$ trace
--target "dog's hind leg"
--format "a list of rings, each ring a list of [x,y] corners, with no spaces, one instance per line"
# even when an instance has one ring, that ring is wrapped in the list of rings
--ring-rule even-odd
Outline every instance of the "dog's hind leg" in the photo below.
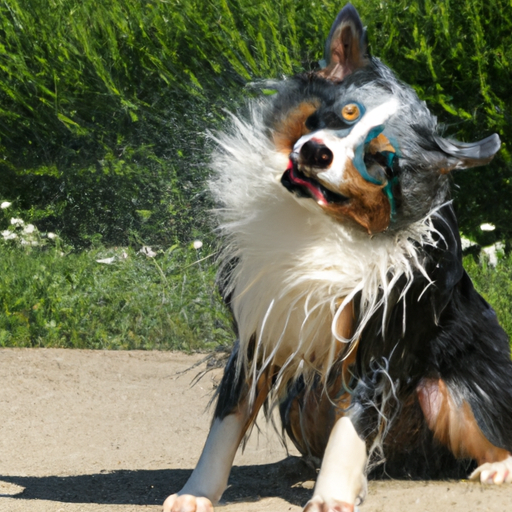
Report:
[[[236,346],[226,367],[220,387],[213,423],[198,463],[192,474],[184,486],[179,492],[168,497],[163,504],[163,512],[213,512],[213,505],[219,500],[227,485],[229,475],[237,449],[245,434],[254,421],[269,392],[272,380],[272,373],[270,369],[264,372],[257,383],[255,396],[254,400],[249,400],[248,393],[249,386],[243,374],[238,374],[236,370],[236,361],[238,353],[238,346]]]
[[[464,271],[459,281],[453,288],[451,299],[440,316],[436,334],[431,345],[433,371],[420,382],[417,388],[417,395],[427,423],[435,438],[450,449],[457,458],[474,458],[480,467],[471,475],[471,479],[478,479],[484,483],[495,483],[512,482],[512,385],[512,362],[508,336],[499,324],[495,313],[487,302],[476,292],[468,275]]]
[[[509,454],[507,458],[501,461],[485,463],[481,465],[469,476],[470,480],[480,481],[483,483],[492,483],[497,484],[508,483],[512,483],[512,456]]]
[[[424,379],[418,388],[418,398],[428,425],[437,440],[448,447],[456,457],[475,459],[480,466],[470,475],[470,479],[479,480],[483,483],[495,483],[512,482],[512,456],[508,450],[496,446],[488,440],[480,428],[470,405],[466,400],[451,391],[442,379]]]

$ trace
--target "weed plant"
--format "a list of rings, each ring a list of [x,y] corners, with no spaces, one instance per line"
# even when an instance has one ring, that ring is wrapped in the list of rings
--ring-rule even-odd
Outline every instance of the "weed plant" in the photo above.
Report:
[[[207,263],[215,257],[208,246],[197,250],[192,247],[174,246],[167,250],[155,252],[151,250],[136,252],[129,248],[95,248],[77,253],[59,243],[43,247],[23,247],[9,243],[0,243],[0,346],[93,348],[98,349],[138,349],[193,350],[206,349],[232,342],[231,320],[216,292],[213,266]]]
[[[475,287],[484,298],[495,310],[500,323],[512,341],[512,313],[510,305],[512,304],[512,255],[510,254],[499,259],[496,267],[489,265],[486,257],[475,258],[472,256],[467,256],[464,260],[464,264],[468,273],[473,280]]]

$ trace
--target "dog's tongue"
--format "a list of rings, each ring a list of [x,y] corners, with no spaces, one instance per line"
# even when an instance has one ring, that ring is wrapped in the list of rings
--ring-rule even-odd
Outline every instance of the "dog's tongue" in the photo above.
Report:
[[[295,165],[294,161],[290,158],[285,174],[287,174],[288,180],[295,185],[300,186],[306,188],[317,202],[321,204],[327,204],[327,200],[319,189],[312,182],[302,178],[295,173]]]

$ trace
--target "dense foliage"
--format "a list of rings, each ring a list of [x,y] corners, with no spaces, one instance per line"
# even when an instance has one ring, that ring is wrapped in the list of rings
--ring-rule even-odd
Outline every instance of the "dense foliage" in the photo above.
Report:
[[[0,346],[33,346],[107,349],[170,349],[189,350],[210,348],[232,342],[231,320],[217,295],[214,279],[214,268],[203,258],[212,255],[207,247],[199,249],[172,246],[168,250],[149,255],[129,249],[93,249],[79,253],[70,253],[65,246],[58,242],[44,248],[21,248],[14,245],[0,244]]]
[[[222,125],[223,107],[236,108],[241,99],[244,83],[257,78],[278,77],[311,68],[322,55],[323,43],[331,23],[343,2],[292,0],[177,0],[163,1],[113,0],[104,3],[96,0],[8,0],[0,5],[0,136],[1,162],[0,199],[15,200],[18,208],[42,229],[57,230],[78,247],[100,238],[107,244],[126,244],[136,238],[164,246],[208,232],[205,210],[211,206],[202,189],[208,170],[206,130]],[[448,133],[470,141],[498,131],[504,147],[491,167],[467,172],[455,178],[462,188],[456,199],[464,232],[477,239],[481,234],[478,227],[484,220],[498,226],[493,236],[509,240],[512,232],[511,146],[512,19],[511,0],[392,1],[354,2],[369,27],[371,49],[417,89],[447,127]]]

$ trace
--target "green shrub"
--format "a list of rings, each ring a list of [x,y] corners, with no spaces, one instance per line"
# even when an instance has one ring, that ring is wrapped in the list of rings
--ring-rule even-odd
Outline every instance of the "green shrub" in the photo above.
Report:
[[[104,244],[128,244],[134,234],[148,243],[167,245],[206,233],[209,203],[202,190],[208,167],[209,144],[204,133],[223,124],[223,108],[236,109],[242,100],[244,84],[252,79],[278,77],[310,68],[320,58],[329,26],[344,2],[292,0],[195,0],[166,2],[126,0],[99,2],[92,0],[10,0],[0,5],[0,147],[3,157],[0,161],[0,197],[11,200],[43,229],[57,230],[76,246],[88,246],[101,235]],[[372,52],[384,60],[425,99],[447,127],[448,133],[470,141],[498,131],[504,143],[499,158],[486,170],[470,170],[455,178],[461,187],[456,202],[464,233],[478,240],[481,234],[478,227],[484,221],[496,224],[495,239],[511,239],[511,178],[510,147],[512,136],[510,84],[512,80],[512,13],[508,0],[390,1],[354,2],[368,26]]]
[[[465,141],[477,140],[496,132],[501,136],[502,148],[493,162],[487,167],[463,172],[455,175],[455,181],[459,187],[455,203],[462,232],[481,243],[489,244],[499,240],[511,241],[512,235],[512,122],[512,95],[509,90],[512,79],[512,13],[510,0],[491,0],[483,3],[477,0],[419,1],[398,0],[393,2],[375,2],[362,6],[369,27],[373,51],[395,70],[402,79],[411,84],[446,126],[446,133]],[[478,228],[483,222],[491,222],[497,227],[490,237]]]
[[[509,255],[504,258],[500,259],[496,267],[488,265],[487,260],[483,257],[478,261],[469,256],[464,259],[464,265],[470,276],[473,279],[475,287],[484,298],[496,311],[500,323],[512,340],[512,313],[510,305],[512,302],[512,256]]]
[[[46,2],[31,0],[14,0],[0,6],[0,31],[3,43],[0,47],[0,149],[4,155],[0,163],[0,197],[15,201],[25,218],[38,223],[39,227],[59,232],[77,247],[87,246],[100,237],[107,244],[128,244],[134,234],[146,242],[166,246],[179,240],[190,240],[199,232],[206,232],[207,209],[211,206],[203,192],[209,143],[205,136],[206,128],[216,126],[223,118],[221,107],[234,102],[229,96],[214,100],[211,93],[203,92],[193,73],[186,67],[184,55],[198,61],[190,52],[191,34],[182,23],[186,13],[167,3],[142,3],[131,0],[108,2],[61,0]]]
[[[136,252],[129,248],[98,248],[78,253],[68,252],[60,241],[55,244],[48,244],[43,247],[24,247],[0,241],[0,308],[0,346],[32,346],[113,349],[141,349],[194,350],[232,343],[231,320],[216,292],[213,267],[207,263],[213,256],[208,246],[198,250],[188,247],[173,246],[166,251],[149,252],[150,256]]]

